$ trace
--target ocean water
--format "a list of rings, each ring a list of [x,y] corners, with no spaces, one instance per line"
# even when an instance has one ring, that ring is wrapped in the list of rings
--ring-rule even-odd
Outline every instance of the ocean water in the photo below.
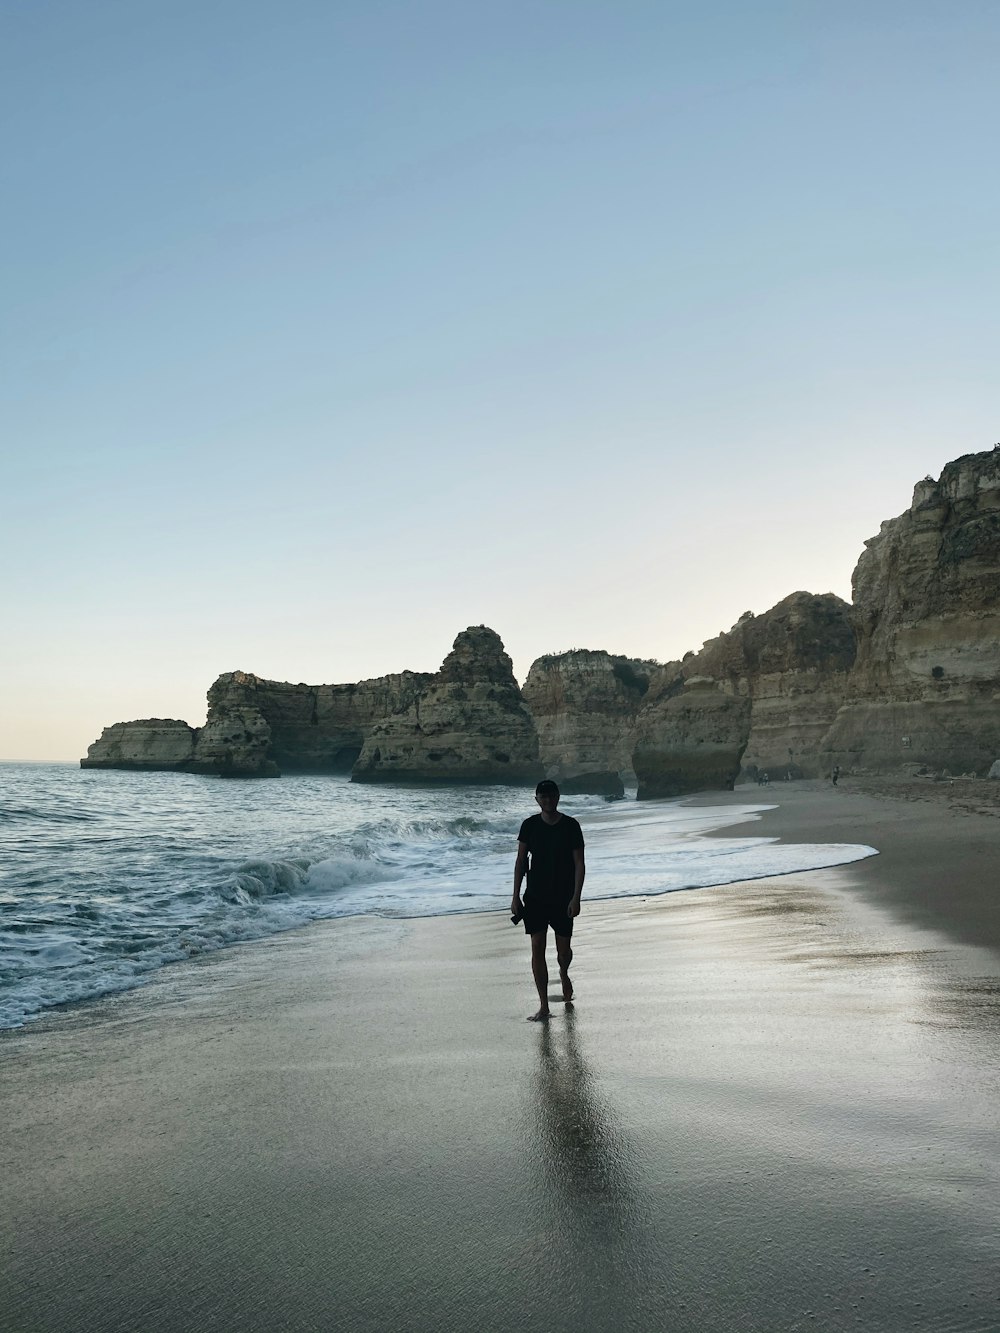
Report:
[[[405,917],[508,910],[519,821],[537,809],[524,788],[469,787],[440,789],[355,785],[340,776],[292,776],[273,781],[238,782],[183,774],[80,770],[76,765],[0,765],[0,1029],[19,1026],[53,1006],[132,988],[169,963],[327,918],[364,914]],[[752,833],[753,822],[769,805],[698,809],[677,801],[643,803],[566,797],[559,808],[581,819],[587,841],[587,899],[646,896],[846,863],[874,853],[870,847],[838,844],[783,845]],[[712,829],[747,821],[747,837],[710,838]]]

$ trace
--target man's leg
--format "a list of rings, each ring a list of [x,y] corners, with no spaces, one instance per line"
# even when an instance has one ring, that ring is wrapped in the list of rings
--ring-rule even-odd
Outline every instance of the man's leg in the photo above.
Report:
[[[569,975],[569,969],[573,956],[571,945],[571,937],[560,935],[556,932],[555,936],[563,998],[568,1003],[573,999],[573,985]]]
[[[541,930],[531,935],[531,953],[532,971],[540,1003],[539,1011],[529,1017],[529,1021],[544,1021],[549,1017],[548,988],[548,972],[545,954],[546,947],[547,927],[543,926]]]

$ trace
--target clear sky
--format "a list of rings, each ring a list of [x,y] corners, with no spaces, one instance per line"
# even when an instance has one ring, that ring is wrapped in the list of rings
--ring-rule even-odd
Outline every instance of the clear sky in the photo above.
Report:
[[[3,562],[0,759],[78,758],[107,723],[150,715],[204,721],[204,691],[219,672],[239,668],[281,680],[339,683],[405,668],[434,670],[464,626],[486,622],[502,635],[522,680],[534,656],[575,646],[670,659],[798,588],[847,596],[862,542],[908,505],[916,480],[999,440],[1000,183],[997,171],[1000,5],[994,0],[502,0],[0,0],[0,147],[4,192],[0,336],[0,552]]]

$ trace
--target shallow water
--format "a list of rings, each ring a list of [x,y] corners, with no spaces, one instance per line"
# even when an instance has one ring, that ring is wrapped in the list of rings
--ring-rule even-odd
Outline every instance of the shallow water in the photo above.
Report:
[[[367,914],[404,918],[507,909],[518,824],[534,810],[530,793],[515,787],[418,788],[354,785],[342,776],[295,776],[267,782],[236,782],[185,774],[81,770],[74,765],[0,765],[0,1028],[17,1026],[54,1005],[131,988],[165,964],[323,919]],[[587,838],[588,898],[645,896],[851,862],[873,853],[871,848],[853,845],[782,845],[767,837],[710,839],[711,830],[756,818],[768,805],[697,809],[676,801],[637,804],[580,796],[564,800],[561,809],[580,818]]]

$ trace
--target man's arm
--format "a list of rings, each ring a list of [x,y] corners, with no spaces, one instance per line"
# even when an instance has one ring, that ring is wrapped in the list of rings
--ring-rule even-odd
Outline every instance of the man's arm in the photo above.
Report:
[[[520,893],[521,886],[528,867],[528,844],[519,840],[514,872],[514,883],[511,907],[512,916],[523,913],[523,908]]]
[[[570,917],[575,917],[579,915],[581,908],[581,896],[585,875],[585,866],[584,851],[582,847],[573,849],[574,873],[574,894],[567,908],[567,912]]]

